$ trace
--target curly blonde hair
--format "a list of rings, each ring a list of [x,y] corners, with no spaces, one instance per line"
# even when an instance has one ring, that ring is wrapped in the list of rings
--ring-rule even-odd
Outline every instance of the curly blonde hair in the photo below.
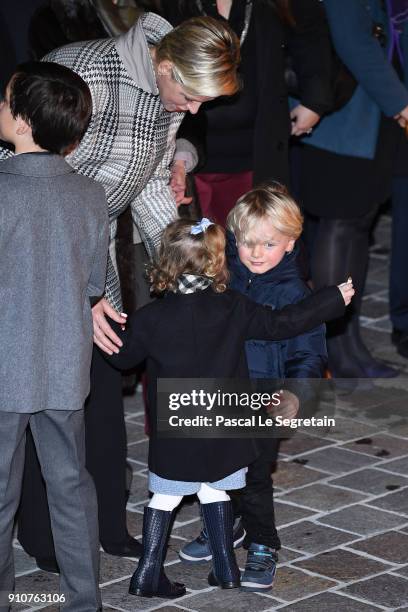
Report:
[[[203,232],[193,235],[190,229],[195,225],[196,221],[184,218],[175,220],[167,226],[163,233],[159,253],[155,262],[150,266],[149,277],[152,293],[162,293],[166,291],[174,291],[177,287],[179,277],[183,274],[191,274],[208,277],[212,281],[211,286],[214,291],[220,293],[226,290],[228,275],[225,254],[225,230],[217,224],[212,224]]]

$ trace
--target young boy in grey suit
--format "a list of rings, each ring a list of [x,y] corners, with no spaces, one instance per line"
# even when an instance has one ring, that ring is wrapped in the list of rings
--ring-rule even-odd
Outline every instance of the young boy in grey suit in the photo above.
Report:
[[[91,180],[75,173],[62,157],[78,144],[86,130],[92,111],[92,101],[88,87],[80,77],[61,65],[44,62],[31,62],[18,67],[7,87],[5,97],[0,106],[0,138],[14,145],[16,155],[0,163],[0,334],[3,352],[0,365],[0,612],[8,610],[13,599],[14,571],[12,548],[13,523],[19,502],[24,461],[25,431],[29,424],[33,435],[46,485],[57,558],[61,574],[60,593],[46,599],[36,599],[33,603],[59,603],[61,610],[72,612],[90,612],[102,609],[98,581],[99,567],[97,510],[94,486],[85,468],[83,404],[89,390],[89,376],[92,348],[92,323],[90,297],[102,295],[104,290],[108,244],[108,221],[107,206],[103,188]]]

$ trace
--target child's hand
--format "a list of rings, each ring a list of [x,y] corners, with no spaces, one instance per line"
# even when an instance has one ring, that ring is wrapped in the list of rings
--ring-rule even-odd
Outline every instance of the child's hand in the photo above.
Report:
[[[348,282],[343,283],[338,286],[338,288],[340,291],[344,300],[346,307],[349,303],[350,305],[351,300],[355,293],[352,280],[350,276],[347,281]]]
[[[279,405],[275,406],[271,405],[266,408],[268,415],[274,418],[280,416],[285,419],[292,419],[296,417],[298,413],[300,404],[298,397],[293,393],[287,390],[280,390],[279,393],[280,397],[280,401]]]

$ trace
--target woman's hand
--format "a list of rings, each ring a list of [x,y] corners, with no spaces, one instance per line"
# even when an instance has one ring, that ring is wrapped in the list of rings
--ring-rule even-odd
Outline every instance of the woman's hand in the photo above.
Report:
[[[107,301],[104,297],[92,308],[93,326],[94,331],[93,338],[96,345],[105,352],[110,355],[119,353],[119,348],[122,347],[123,343],[106,320],[106,314],[113,320],[122,325],[123,330],[127,319],[127,315],[123,313],[119,314]]]
[[[185,197],[186,183],[186,175],[185,162],[182,160],[177,160],[172,163],[171,169],[171,174],[170,187],[176,202],[177,207],[183,204],[190,204],[192,200],[192,197]]]
[[[300,136],[304,134],[310,134],[313,128],[318,122],[320,120],[320,116],[316,113],[301,104],[292,109],[290,115],[292,124],[291,136]]]
[[[338,286],[338,288],[340,291],[344,300],[346,307],[349,303],[350,305],[351,300],[355,293],[352,280],[350,276],[347,281],[348,282],[343,283]]]

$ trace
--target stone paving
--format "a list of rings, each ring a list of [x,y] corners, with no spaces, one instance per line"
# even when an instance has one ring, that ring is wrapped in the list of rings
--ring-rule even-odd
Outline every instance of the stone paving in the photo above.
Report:
[[[176,517],[166,562],[168,577],[184,581],[188,590],[184,597],[171,601],[138,598],[127,595],[129,579],[135,568],[135,561],[102,554],[101,584],[104,610],[176,612],[182,610],[194,612],[242,611],[249,612],[283,610],[287,612],[408,610],[408,362],[399,356],[390,342],[390,325],[387,312],[387,282],[390,218],[383,215],[377,227],[375,246],[371,252],[369,277],[364,302],[363,319],[365,340],[376,355],[401,369],[401,375],[392,381],[377,381],[373,389],[359,390],[350,395],[338,396],[336,404],[336,427],[325,431],[300,431],[292,438],[282,443],[278,468],[274,475],[277,521],[283,546],[276,581],[272,592],[263,594],[224,591],[207,586],[208,565],[194,567],[182,565],[177,556],[177,550],[198,533],[200,528],[197,502],[184,504]],[[141,535],[143,507],[148,500],[146,455],[148,443],[145,436],[140,393],[125,401],[128,432],[128,456],[133,475],[128,511],[130,532],[137,537]],[[58,577],[37,570],[34,562],[15,543],[18,592],[58,593]],[[241,548],[236,554],[241,569],[245,562],[245,552]],[[54,612],[58,608],[49,606],[40,609]],[[21,605],[12,609],[39,609]]]

